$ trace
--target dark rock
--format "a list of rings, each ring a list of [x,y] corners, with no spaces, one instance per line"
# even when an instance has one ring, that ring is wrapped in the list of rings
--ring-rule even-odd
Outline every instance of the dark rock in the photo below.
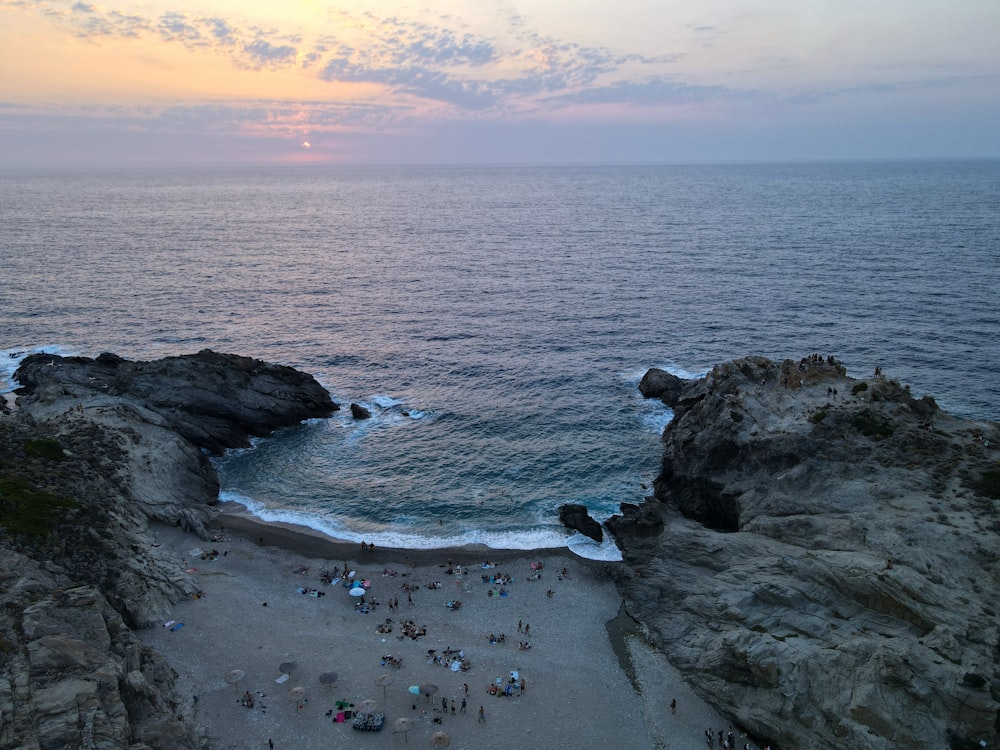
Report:
[[[657,398],[667,405],[673,407],[677,403],[685,389],[692,381],[686,380],[658,368],[651,368],[643,376],[638,387],[641,394],[646,398]]]
[[[564,504],[558,508],[560,521],[568,528],[575,530],[600,543],[603,539],[603,530],[600,524],[590,516],[588,509],[584,506],[579,504]]]
[[[338,409],[327,391],[309,375],[288,367],[239,356],[204,350],[196,354],[171,357],[149,362],[127,360],[106,352],[95,359],[38,354],[27,357],[13,376],[19,384],[17,404],[24,406],[34,401],[36,408],[49,404],[65,410],[79,403],[114,405],[129,400],[167,420],[171,428],[195,445],[217,454],[228,448],[247,447],[251,436],[264,436],[307,419],[328,416]]]
[[[610,532],[616,537],[643,538],[657,536],[662,532],[664,521],[657,503],[653,502],[647,502],[640,505],[625,503],[620,504],[621,515],[612,516],[605,523]]]
[[[369,409],[356,403],[350,403],[350,410],[354,419],[359,420],[365,420],[371,418],[372,415]]]

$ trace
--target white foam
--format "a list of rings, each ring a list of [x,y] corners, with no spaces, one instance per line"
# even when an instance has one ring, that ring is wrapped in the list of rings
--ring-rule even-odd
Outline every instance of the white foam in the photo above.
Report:
[[[382,394],[377,394],[370,397],[370,402],[382,409],[386,409],[403,404],[403,400],[395,398],[391,396]]]
[[[298,525],[320,533],[335,540],[356,543],[365,541],[384,548],[403,549],[435,549],[466,546],[481,546],[484,550],[531,550],[566,547],[580,557],[597,560],[621,561],[621,554],[609,537],[600,545],[586,537],[557,526],[546,529],[520,530],[469,530],[462,533],[431,536],[402,531],[406,518],[397,519],[397,523],[380,529],[360,532],[350,530],[334,519],[288,509],[274,510],[252,498],[230,491],[221,491],[220,500],[240,504],[253,515],[266,522]]]
[[[674,411],[657,401],[643,403],[643,407],[639,416],[639,421],[645,430],[658,434],[662,434],[664,430],[674,416]]]
[[[60,356],[72,356],[71,352],[57,345],[49,345],[33,348],[11,348],[0,350],[0,393],[7,393],[13,391],[17,386],[13,378],[14,373],[26,357],[33,354],[50,354]]]
[[[601,543],[578,533],[570,538],[567,546],[574,553],[581,557],[592,560],[611,561],[621,561],[623,558],[620,550],[614,542],[610,535],[606,534]]]

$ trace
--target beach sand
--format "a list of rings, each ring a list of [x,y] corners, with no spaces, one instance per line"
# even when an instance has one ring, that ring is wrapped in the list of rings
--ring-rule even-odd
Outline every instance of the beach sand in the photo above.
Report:
[[[226,507],[217,519],[221,540],[208,543],[170,527],[157,528],[158,544],[177,553],[179,566],[191,571],[204,595],[178,604],[168,618],[184,625],[180,628],[155,627],[139,632],[144,641],[159,651],[178,672],[183,714],[204,728],[216,748],[266,748],[270,739],[278,749],[428,747],[435,732],[446,732],[452,748],[704,748],[704,729],[727,725],[688,689],[678,673],[619,615],[621,600],[607,574],[608,562],[587,561],[561,549],[522,552],[481,548],[361,551],[360,545],[332,540],[298,526],[262,523],[237,506]],[[354,610],[358,600],[342,585],[321,583],[321,572],[345,566],[370,583],[366,597],[380,603],[367,615]],[[338,701],[353,703],[356,712],[365,700],[386,718],[382,731],[368,733],[334,721]],[[447,648],[463,650],[470,669],[455,671],[428,658],[430,648],[440,655]],[[487,688],[498,679],[505,685],[514,671],[525,683],[509,697],[489,695]],[[489,596],[502,586],[483,581],[483,575],[510,575],[506,596]],[[427,633],[415,640],[400,633],[406,619]],[[437,685],[433,696],[411,694],[410,686]],[[190,554],[196,548],[221,553],[213,560]],[[401,658],[401,667],[382,666],[383,655]],[[401,717],[413,721],[409,732],[394,731]],[[237,684],[227,681],[227,674],[238,669],[246,673]],[[337,681],[323,685],[320,674],[336,671]],[[278,665],[296,662],[286,681]],[[543,565],[539,580],[527,580],[538,562]],[[253,709],[239,702],[247,691],[254,697]],[[489,634],[505,634],[505,643],[490,644]],[[392,633],[376,632],[391,617]],[[398,611],[391,612],[387,602],[398,597]],[[453,611],[445,604],[460,599],[462,607]],[[315,589],[321,596],[298,593],[298,589]],[[463,571],[448,574],[449,560]],[[289,691],[305,688],[298,700]],[[518,631],[519,620],[531,634]]]

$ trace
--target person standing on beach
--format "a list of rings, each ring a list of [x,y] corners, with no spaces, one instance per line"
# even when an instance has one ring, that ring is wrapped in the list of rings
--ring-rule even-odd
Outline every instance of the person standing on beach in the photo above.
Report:
[[[466,698],[463,697],[462,701],[461,702],[460,713],[464,713],[466,712],[467,704]]]
[[[478,714],[478,721],[480,722],[484,722],[486,721],[484,708],[481,704]]]
[[[672,715],[673,714],[675,714],[677,705],[676,699],[672,699],[670,705]]]

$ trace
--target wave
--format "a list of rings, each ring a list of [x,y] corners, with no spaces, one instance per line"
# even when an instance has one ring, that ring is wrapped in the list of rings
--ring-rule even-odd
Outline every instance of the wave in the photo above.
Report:
[[[311,512],[271,508],[256,500],[240,493],[223,490],[218,499],[239,504],[256,517],[266,522],[298,525],[320,533],[335,540],[360,544],[363,540],[383,548],[406,549],[436,549],[475,546],[481,546],[486,550],[518,550],[525,551],[554,548],[567,548],[581,558],[608,561],[622,560],[621,554],[608,535],[601,544],[561,527],[496,530],[470,529],[460,533],[433,535],[407,529],[407,518],[398,518],[395,523],[360,532],[349,529],[336,519]]]
[[[0,350],[0,394],[10,393],[18,386],[13,377],[15,372],[26,357],[35,354],[50,354],[60,356],[75,356],[76,352],[57,345],[45,345],[31,348],[11,348]]]

